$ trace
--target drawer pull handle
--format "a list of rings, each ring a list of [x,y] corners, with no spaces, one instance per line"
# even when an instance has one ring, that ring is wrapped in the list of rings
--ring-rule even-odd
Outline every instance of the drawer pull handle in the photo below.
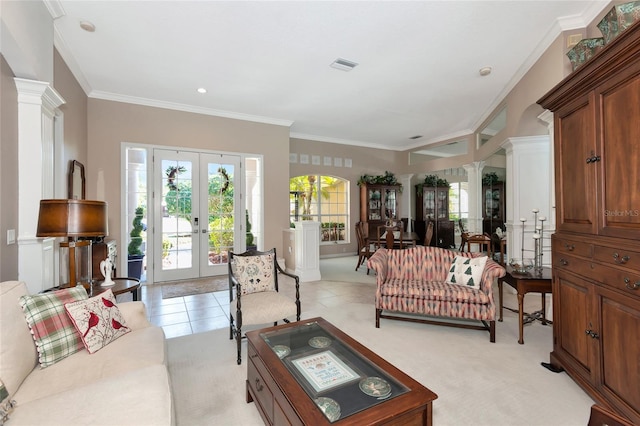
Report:
[[[562,264],[564,266],[568,265],[568,261],[563,258],[562,257],[559,261],[561,265]]]
[[[621,257],[620,256],[618,253],[614,253],[613,256],[615,263],[619,264],[623,264],[627,263],[630,259],[629,256],[626,255]]]
[[[585,333],[591,337],[591,338],[598,339],[599,337],[599,335],[593,331],[589,329],[584,331],[587,332]]]
[[[572,245],[565,243],[565,247],[567,250],[568,251],[573,251],[575,249],[575,245],[571,244]]]
[[[256,390],[259,392],[261,392],[262,391],[264,387],[263,386],[258,378],[255,379],[256,386]]]
[[[631,283],[631,281],[629,278],[625,278],[624,280],[626,288],[630,290],[638,290],[640,287],[640,281],[634,282],[636,283]]]

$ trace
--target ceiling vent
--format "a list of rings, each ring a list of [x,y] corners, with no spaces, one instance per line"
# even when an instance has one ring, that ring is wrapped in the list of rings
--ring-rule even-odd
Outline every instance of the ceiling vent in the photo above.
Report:
[[[413,136],[408,139],[414,140],[419,139],[423,137],[422,135],[415,135],[417,136]]]
[[[354,62],[340,58],[337,58],[330,66],[333,68],[345,71],[349,71],[356,67],[359,64]]]

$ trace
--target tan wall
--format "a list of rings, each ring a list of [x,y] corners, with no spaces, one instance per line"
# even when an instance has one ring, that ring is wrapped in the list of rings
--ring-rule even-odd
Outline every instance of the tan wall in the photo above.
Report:
[[[64,114],[64,164],[68,165],[70,160],[77,160],[86,166],[87,158],[87,106],[88,98],[60,55],[57,50],[54,53],[54,87],[59,94],[64,98],[65,104],[61,105],[60,109]]]
[[[17,91],[15,86],[13,73],[4,57],[0,54],[0,187],[0,281],[14,280],[18,278],[18,244],[6,245],[7,229],[15,229],[18,236],[18,178],[18,119]]]
[[[120,171],[121,144],[125,142],[200,150],[209,150],[264,155],[264,249],[275,247],[279,253],[282,249],[282,230],[288,228],[288,181],[289,127],[271,125],[151,107],[94,99],[88,99],[88,160],[86,165],[87,179],[87,198],[95,197],[98,192],[97,183],[98,172],[103,171],[105,186],[105,199],[108,203],[110,237],[118,240],[119,256],[125,255],[120,239],[121,188]]]

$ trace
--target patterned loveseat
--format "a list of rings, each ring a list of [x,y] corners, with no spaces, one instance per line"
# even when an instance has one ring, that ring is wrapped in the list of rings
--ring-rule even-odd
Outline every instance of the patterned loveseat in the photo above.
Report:
[[[506,270],[493,260],[488,259],[481,276],[481,281],[478,289],[464,285],[448,284],[446,281],[452,262],[457,257],[474,258],[481,255],[477,253],[467,253],[434,247],[417,246],[412,248],[401,250],[378,249],[368,261],[368,267],[376,271],[377,277],[377,287],[375,299],[376,319],[376,328],[380,328],[380,318],[394,319],[467,328],[486,330],[490,332],[490,341],[495,343],[495,307],[492,286],[495,279],[505,276]],[[448,321],[441,319],[427,317],[441,317],[480,321],[482,325],[469,321]]]

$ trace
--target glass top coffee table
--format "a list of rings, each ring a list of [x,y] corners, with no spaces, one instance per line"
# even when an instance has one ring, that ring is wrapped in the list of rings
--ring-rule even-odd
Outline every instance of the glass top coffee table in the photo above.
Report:
[[[309,320],[248,332],[248,359],[247,402],[255,401],[265,424],[431,424],[432,414],[432,402],[438,396],[399,370],[322,318],[314,318]]]

